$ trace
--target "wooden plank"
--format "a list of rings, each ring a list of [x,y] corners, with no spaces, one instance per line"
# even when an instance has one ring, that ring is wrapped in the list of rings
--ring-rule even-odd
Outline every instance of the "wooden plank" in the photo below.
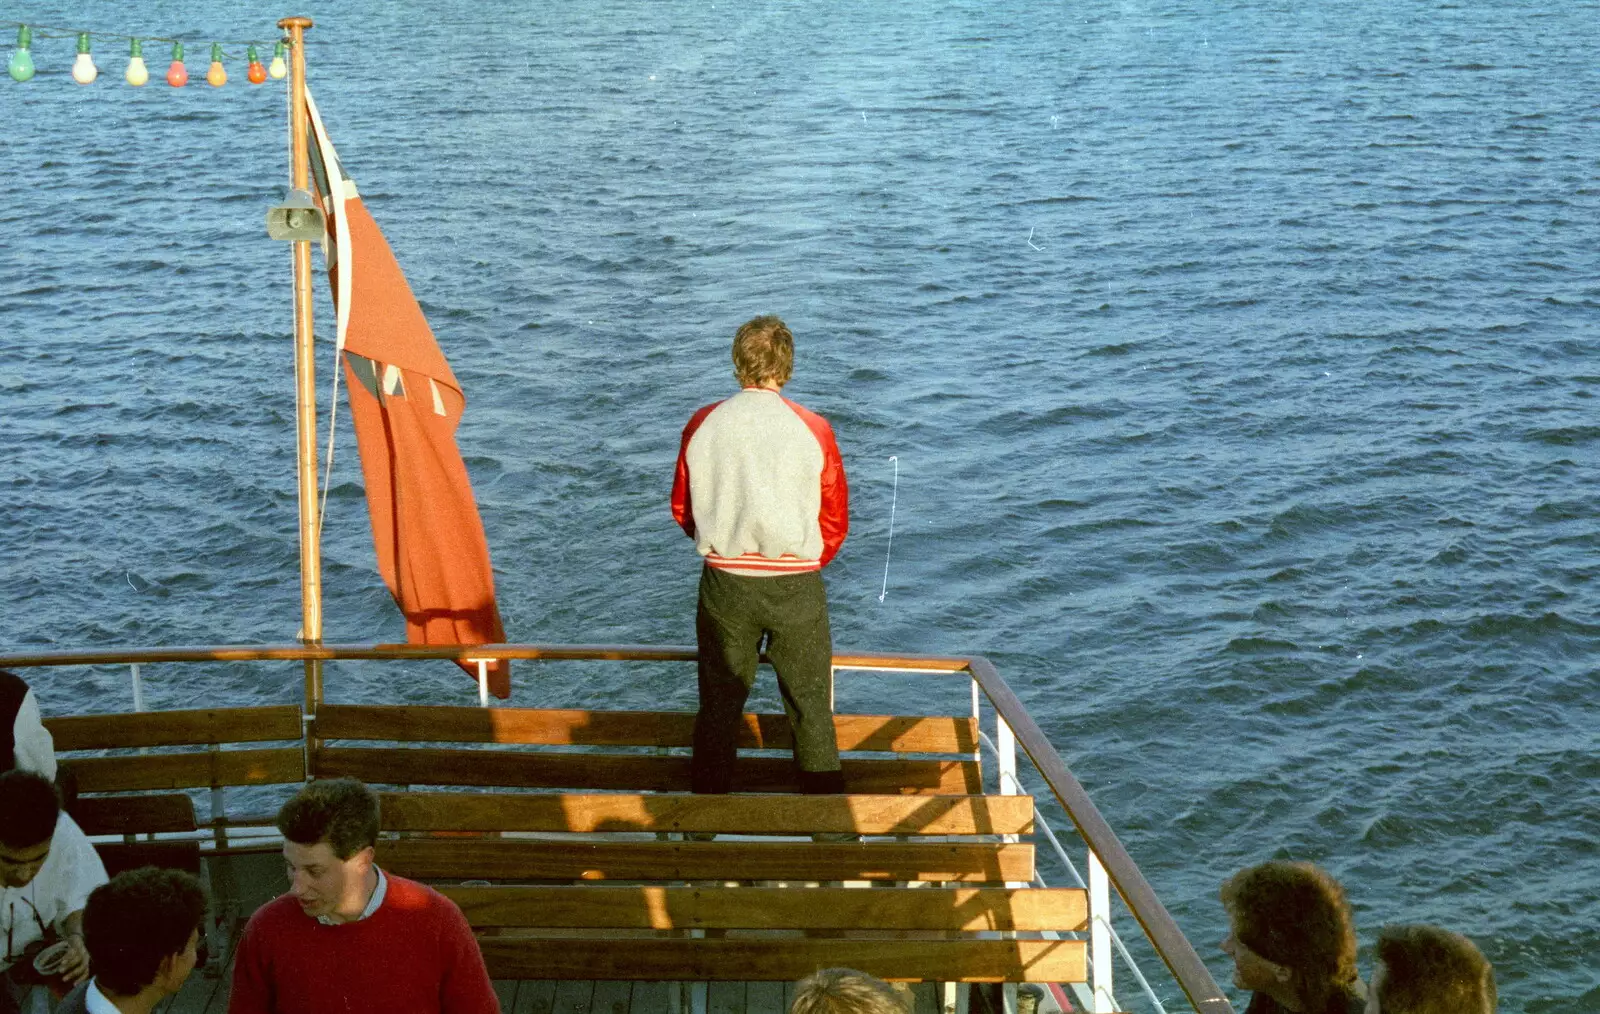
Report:
[[[898,843],[826,844],[806,842],[606,842],[551,840],[462,840],[413,838],[378,842],[378,864],[403,876],[422,879],[557,880],[911,880],[981,882],[1030,882],[1034,875],[1034,851],[1031,843]]]
[[[263,707],[187,710],[67,716],[45,718],[42,722],[51,733],[56,751],[294,740],[302,739],[301,710],[297,705]]]
[[[69,761],[82,792],[98,792],[285,783],[304,781],[304,763],[302,749],[292,748],[199,751],[131,756],[76,758]]]
[[[746,1007],[748,1014],[787,1014],[788,1009],[784,1004],[783,982],[748,982],[746,993]]]
[[[121,842],[101,843],[94,846],[109,876],[146,866],[183,870],[197,875],[201,874],[201,858],[199,841],[141,841],[130,844]]]
[[[746,983],[742,981],[714,981],[709,984],[707,999],[707,1014],[746,1014]]]
[[[909,889],[613,886],[505,886],[473,887],[440,885],[439,890],[458,905],[475,928],[506,927],[645,929],[804,929],[989,931],[1086,930],[1088,897],[1082,889],[1005,888]]]
[[[169,1014],[205,1014],[218,987],[219,980],[206,977],[201,970],[196,969],[190,975],[178,992],[172,996],[164,1009]]]
[[[586,978],[574,980],[562,981],[557,983],[551,1014],[589,1014],[589,1003],[593,993],[593,982]]]
[[[690,747],[695,714],[688,712],[628,712],[428,706],[370,706],[324,705],[318,714],[316,734],[323,738],[415,742],[474,742],[516,744]],[[883,716],[842,714],[834,716],[839,750],[914,753],[975,753],[978,749],[977,722],[969,716]],[[793,740],[786,715],[779,714],[745,714],[739,731],[740,748],[791,749]]]
[[[497,979],[492,981],[492,987],[494,991],[501,1011],[507,1012],[515,1010],[515,1002],[519,984],[519,980],[511,979]]]
[[[629,1010],[634,983],[630,981],[607,980],[595,983],[589,1009],[595,1014],[629,1014]]]
[[[632,994],[630,1014],[665,1014],[672,1008],[668,992],[678,990],[678,984],[658,981],[636,982]],[[787,1008],[781,1013],[787,1014]]]
[[[70,814],[84,832],[91,835],[193,831],[197,827],[193,802],[189,796],[175,793],[121,796],[79,796],[70,808]]]
[[[322,748],[314,758],[315,777],[350,776],[372,784],[502,786],[680,792],[687,791],[691,782],[689,757],[547,752],[401,748]],[[848,789],[857,794],[982,794],[981,773],[976,761],[845,759],[841,764]],[[739,759],[734,772],[734,791],[793,792],[797,789],[793,762],[786,757],[749,757]]]
[[[512,1014],[551,1014],[554,1003],[556,983],[549,981],[523,981],[519,987],[516,1004]]]
[[[789,796],[667,794],[539,794],[412,792],[381,794],[383,829],[401,831],[431,830],[561,832],[647,831],[789,834],[823,831],[884,835],[1024,834],[1033,832],[1033,798],[1028,796],[915,795]]]
[[[1085,981],[1086,962],[1084,941],[1006,940],[865,940],[858,938],[679,939],[611,938],[572,939],[488,937],[479,942],[492,976],[537,979],[687,979],[717,981],[778,981],[798,979],[820,968],[850,966],[890,980],[1057,982]]]

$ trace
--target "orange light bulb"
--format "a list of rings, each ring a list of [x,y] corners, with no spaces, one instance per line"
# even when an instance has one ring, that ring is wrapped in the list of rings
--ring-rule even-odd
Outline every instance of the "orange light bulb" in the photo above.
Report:
[[[229,78],[222,60],[221,45],[213,43],[211,50],[211,62],[206,77],[207,83],[214,87],[223,87]]]

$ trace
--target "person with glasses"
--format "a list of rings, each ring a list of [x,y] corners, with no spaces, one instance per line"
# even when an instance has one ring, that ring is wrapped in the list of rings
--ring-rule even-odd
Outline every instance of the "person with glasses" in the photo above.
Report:
[[[82,937],[83,911],[92,890],[109,879],[97,853],[77,824],[61,809],[55,786],[39,773],[15,769],[0,774],[0,927],[6,951],[0,958],[0,1014],[16,1012],[29,989],[44,980],[34,967],[34,957],[45,947],[61,941],[65,950],[53,963],[52,975],[67,983],[79,983],[89,976],[89,956]]]

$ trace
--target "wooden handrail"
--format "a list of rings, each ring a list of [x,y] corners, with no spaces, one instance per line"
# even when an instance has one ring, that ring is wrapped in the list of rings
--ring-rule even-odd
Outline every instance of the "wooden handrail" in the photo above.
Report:
[[[841,652],[832,657],[835,666],[969,673],[995,707],[1104,868],[1129,909],[1199,1014],[1233,1014],[1232,1006],[1103,816],[995,667],[983,657]],[[692,662],[698,658],[693,646],[524,644],[460,645],[351,644],[333,645],[268,644],[161,648],[69,650],[0,654],[0,668],[167,662],[349,660],[450,660],[503,659]]]
[[[970,671],[1036,767],[1104,868],[1153,946],[1200,1014],[1233,1014],[1233,1008],[1194,949],[1156,895],[1154,891],[1088,795],[1003,678],[985,657],[970,658]]]
[[[304,645],[297,643],[253,645],[189,646],[134,649],[89,649],[0,654],[0,668],[173,662],[303,660],[433,660],[526,659],[560,661],[588,660],[694,662],[698,656],[694,646],[523,644],[475,645],[345,644]],[[953,674],[967,672],[969,660],[963,657],[847,652],[834,654],[833,665],[942,670]]]

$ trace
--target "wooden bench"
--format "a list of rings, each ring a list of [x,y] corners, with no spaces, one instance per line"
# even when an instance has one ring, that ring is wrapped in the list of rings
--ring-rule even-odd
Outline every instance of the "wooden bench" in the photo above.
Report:
[[[123,835],[123,841],[96,845],[110,872],[147,864],[173,866],[199,871],[199,837],[176,841],[140,841],[137,837],[210,828],[223,841],[228,824],[240,822],[219,812],[204,822],[197,820],[192,798],[185,790],[303,782],[305,775],[303,746],[226,748],[233,745],[302,740],[301,710],[297,705],[74,716],[45,719],[61,764],[71,772],[79,794],[68,810],[89,835]]]
[[[689,789],[689,757],[664,751],[691,746],[694,714],[678,712],[612,712],[494,708],[324,705],[315,723],[315,735],[324,741],[375,741],[410,744],[497,744],[521,749],[469,749],[458,747],[324,745],[315,752],[312,762],[316,777],[352,776],[373,784],[681,792]],[[976,721],[966,717],[838,715],[835,720],[845,781],[852,792],[879,794],[965,794],[982,792]],[[792,760],[786,756],[741,756],[735,771],[735,792],[793,792],[796,788]],[[745,715],[739,744],[742,750],[787,751],[793,742],[785,715]]]
[[[477,932],[492,976],[499,979],[719,981],[792,981],[823,967],[848,964],[892,980],[955,982],[1065,982],[1085,979],[1085,944],[1058,936],[1086,927],[1086,892],[1018,887],[1034,880],[1034,845],[1012,839],[1034,829],[1031,797],[963,795],[743,795],[408,792],[382,795],[383,827],[378,863],[399,874],[429,880],[460,905]],[[821,843],[777,837],[819,831],[863,834],[862,842]],[[736,839],[708,841],[651,840],[640,832],[738,835]]]

